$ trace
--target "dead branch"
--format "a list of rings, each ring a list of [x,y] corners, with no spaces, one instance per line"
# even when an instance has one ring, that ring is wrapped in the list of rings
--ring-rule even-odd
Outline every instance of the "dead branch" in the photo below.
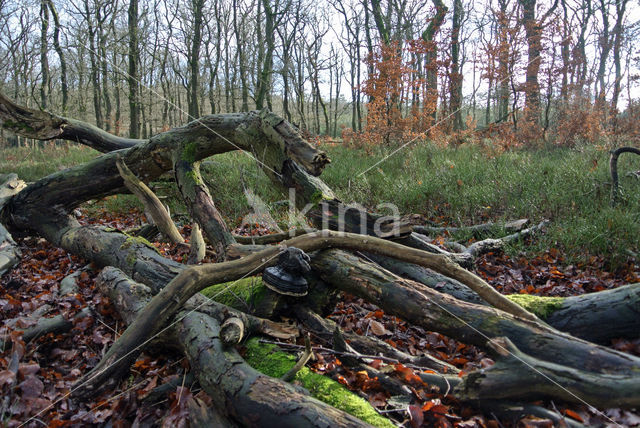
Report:
[[[169,214],[164,206],[148,186],[135,176],[118,155],[116,162],[116,166],[120,174],[124,181],[125,186],[144,204],[145,211],[149,213],[158,229],[162,233],[173,243],[181,243],[185,241],[177,229]]]
[[[610,162],[610,172],[612,180],[611,197],[611,205],[616,205],[619,199],[619,182],[617,166],[619,156],[623,153],[633,153],[640,156],[640,149],[632,147],[622,147],[611,151]]]
[[[190,248],[187,264],[196,264],[202,261],[206,254],[206,246],[198,223],[194,222],[192,225],[192,227],[189,244]]]
[[[317,230],[312,228],[304,229],[295,228],[289,231],[259,236],[250,236],[234,235],[235,241],[241,244],[264,245],[276,243],[280,242],[286,239],[295,237],[303,235],[303,234],[316,232]]]

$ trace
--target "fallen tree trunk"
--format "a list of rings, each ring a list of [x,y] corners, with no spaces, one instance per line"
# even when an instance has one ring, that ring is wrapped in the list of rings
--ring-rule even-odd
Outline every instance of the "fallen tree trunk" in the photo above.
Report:
[[[563,298],[559,297],[543,297],[530,295],[516,294],[507,297],[536,315],[554,328],[590,342],[607,345],[615,338],[637,338],[640,333],[640,284],[631,284],[615,289]],[[462,301],[482,305],[487,305],[476,293],[460,282],[423,267],[373,254],[367,254],[365,258],[404,278],[417,282],[442,293],[452,296]]]
[[[238,280],[274,264],[281,251],[279,247],[268,247],[261,251],[230,262],[193,266],[183,271],[154,297],[143,314],[130,325],[99,363],[87,376],[92,382],[82,382],[85,386],[79,394],[90,393],[108,379],[121,375],[136,357],[134,350],[160,330],[179,310],[184,303],[196,293],[213,284]],[[296,247],[304,251],[312,251],[333,247],[341,247],[356,250],[380,253],[431,268],[463,281],[466,285],[473,288],[483,299],[535,324],[539,322],[535,316],[516,304],[506,299],[478,277],[463,269],[443,255],[432,254],[374,237],[326,231],[295,237],[286,242],[286,246]]]
[[[217,412],[244,426],[327,427],[364,427],[369,425],[351,415],[310,397],[308,391],[260,373],[248,365],[240,355],[221,340],[220,319],[229,319],[227,314],[234,311],[214,303],[204,308],[209,314],[204,313],[197,309],[179,314],[176,321],[171,324],[172,328],[163,333],[163,343],[175,343],[186,354],[201,386],[212,399]],[[101,274],[100,287],[116,304],[118,310],[126,321],[133,321],[147,305],[151,297],[150,289],[129,279],[121,272],[114,269],[109,269]]]
[[[518,220],[510,221],[503,224],[498,224],[491,222],[464,227],[465,226],[457,227],[420,226],[413,226],[413,231],[429,236],[436,236],[446,234],[450,235],[458,233],[469,233],[474,237],[480,239],[497,230],[503,229],[508,232],[514,233],[522,231],[525,228],[529,221],[528,219],[520,219]]]
[[[610,290],[559,299],[546,299],[542,298],[539,307],[552,306],[547,310],[546,321],[560,330],[596,343],[609,344],[612,338],[623,338],[636,339],[640,334],[640,284],[631,284]],[[535,298],[531,307],[536,305]]]
[[[640,311],[640,284],[633,284],[615,289],[564,298],[517,294],[505,296],[533,313],[554,328],[581,339],[600,344],[609,344],[614,338],[637,338],[640,330],[640,319],[637,315]],[[359,252],[358,255],[368,262],[374,263],[403,278],[419,283],[440,293],[451,296],[461,301],[485,306],[489,305],[479,295],[462,283],[425,267],[377,254]],[[234,246],[232,253],[236,258],[262,250],[264,246]],[[355,275],[355,271],[350,271],[350,275]],[[350,264],[345,269],[350,269]]]
[[[20,251],[11,235],[0,221],[0,276],[17,264],[21,256]],[[10,198],[20,192],[26,185],[23,180],[19,180],[16,174],[0,175],[0,211]]]
[[[486,371],[479,371],[468,374],[454,390],[455,395],[466,401],[533,400],[537,397],[543,397],[575,403],[611,407],[633,408],[639,406],[640,384],[638,378],[630,373],[601,376],[589,371],[534,358],[520,351],[508,338],[497,338],[490,341],[489,345],[493,350],[496,357],[496,363]]]
[[[319,228],[355,232],[361,235],[321,233],[303,235],[284,243],[310,252],[335,247],[396,257],[411,265],[431,268],[472,288],[484,300],[507,310],[510,314],[487,306],[462,302],[417,283],[399,277],[350,253],[335,249],[316,253],[313,258],[314,272],[338,288],[358,295],[411,322],[452,336],[460,340],[486,347],[490,338],[508,337],[519,350],[544,370],[550,362],[568,368],[557,373],[552,388],[537,391],[545,397],[567,400],[566,389],[579,396],[582,387],[591,396],[595,382],[602,381],[608,398],[600,397],[608,403],[624,392],[630,396],[620,401],[631,407],[640,401],[640,393],[631,385],[622,392],[613,390],[612,384],[602,377],[613,375],[632,383],[640,369],[640,359],[580,340],[549,327],[518,305],[502,297],[483,281],[451,260],[449,254],[430,254],[379,237],[403,241],[411,245],[429,247],[413,235],[410,227],[396,218],[383,216],[343,204],[317,176],[328,161],[325,154],[306,143],[294,128],[277,116],[264,112],[206,116],[181,128],[174,129],[145,140],[129,140],[112,137],[96,128],[43,112],[20,107],[0,96],[0,119],[5,127],[32,138],[65,138],[81,141],[102,151],[121,149],[116,153],[108,153],[86,164],[53,174],[29,186],[8,200],[0,212],[0,222],[14,233],[37,233],[53,243],[104,266],[121,266],[126,274],[160,292],[144,308],[99,364],[81,382],[80,392],[91,393],[114,382],[128,367],[140,348],[159,333],[181,311],[196,292],[210,285],[233,280],[257,273],[274,262],[281,249],[273,246],[235,261],[189,267],[164,259],[147,243],[106,228],[80,226],[68,213],[84,201],[126,191],[115,163],[118,155],[142,182],[146,182],[173,168],[181,193],[193,216],[219,255],[244,252],[234,242],[199,177],[198,162],[208,156],[237,149],[252,153],[274,185],[295,190],[295,206]],[[275,411],[275,397],[296,392],[265,381],[243,368],[241,360],[226,361],[218,331],[220,320],[211,321],[192,314],[180,318],[182,347],[195,359],[199,357],[220,364],[200,380],[213,389],[226,375],[234,379],[226,390],[214,392],[237,409],[246,410],[259,398],[249,394],[255,387],[267,401],[257,405],[266,412]],[[569,379],[572,373],[586,373],[584,384]],[[290,418],[291,424],[303,421],[299,412]],[[204,332],[214,332],[214,338],[199,337]],[[331,409],[321,408],[328,416],[335,415]],[[239,316],[240,325],[249,323]]]
[[[342,250],[323,251],[312,259],[312,267],[326,282],[365,299],[381,307],[385,312],[399,316],[411,323],[448,335],[468,343],[484,346],[490,338],[507,337],[523,352],[540,359],[552,361],[572,367],[579,367],[599,373],[626,373],[631,375],[640,368],[640,358],[619,352],[578,339],[543,324],[519,318],[490,307],[462,302],[417,283],[400,278]]]

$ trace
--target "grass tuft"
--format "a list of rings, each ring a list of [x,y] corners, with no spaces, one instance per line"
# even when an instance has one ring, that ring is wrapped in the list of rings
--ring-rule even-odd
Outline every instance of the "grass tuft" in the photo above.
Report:
[[[472,144],[442,149],[426,142],[407,148],[388,158],[389,149],[375,148],[369,153],[340,146],[323,146],[332,160],[322,177],[342,201],[359,203],[372,210],[378,207],[383,214],[392,214],[388,208],[379,207],[384,203],[396,204],[401,214],[419,213],[436,222],[451,225],[469,225],[490,220],[499,221],[528,218],[534,223],[547,218],[551,221],[547,234],[541,234],[532,245],[512,244],[505,249],[510,253],[525,252],[534,255],[552,247],[561,248],[568,263],[588,260],[587,254],[604,256],[612,269],[625,261],[630,251],[638,254],[640,249],[640,181],[626,175],[627,171],[640,171],[640,159],[636,156],[624,156],[619,159],[620,182],[623,200],[617,207],[610,207],[610,181],[607,150],[596,146],[565,148],[548,147],[540,150],[515,150],[499,153]],[[288,206],[279,202],[288,196],[273,185],[253,160],[244,153],[233,152],[215,156],[203,162],[201,169],[204,181],[209,187],[219,210],[232,228],[240,225],[242,218],[252,211],[245,196],[245,189],[250,190],[265,202],[273,217],[283,228],[287,228]],[[89,160],[98,154],[93,150],[70,144],[37,148],[14,148],[0,150],[0,173],[15,172],[25,181],[33,181],[52,172]],[[164,180],[155,191],[168,197],[167,201],[174,215],[187,212],[180,202],[174,184]],[[138,205],[134,198],[119,196],[105,201],[108,209],[125,210]],[[383,162],[363,175],[359,174],[386,157]]]

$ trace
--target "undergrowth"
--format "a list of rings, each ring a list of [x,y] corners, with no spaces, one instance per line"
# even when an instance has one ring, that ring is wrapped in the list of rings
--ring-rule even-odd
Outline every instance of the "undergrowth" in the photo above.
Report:
[[[547,147],[543,150],[513,150],[500,153],[489,146],[464,145],[444,148],[420,142],[389,157],[390,149],[378,147],[367,152],[339,146],[324,147],[332,161],[321,176],[343,201],[359,203],[372,210],[382,203],[394,203],[402,214],[418,213],[435,222],[448,225],[468,225],[481,222],[529,218],[533,223],[548,218],[551,222],[547,232],[526,245],[515,243],[507,248],[508,252],[527,252],[532,255],[556,247],[564,252],[567,262],[585,260],[587,254],[604,256],[612,268],[626,260],[630,252],[637,253],[640,248],[640,181],[625,174],[640,169],[640,159],[636,156],[621,156],[618,165],[623,202],[615,207],[610,207],[610,181],[607,150],[596,146],[580,146],[572,148]],[[240,226],[244,216],[252,211],[246,196],[247,191],[257,195],[267,206],[275,220],[285,229],[289,206],[281,201],[288,196],[276,189],[252,159],[244,153],[235,152],[216,156],[203,162],[202,172],[218,207],[232,227]],[[72,145],[33,149],[1,149],[0,154],[0,173],[17,172],[21,178],[31,181],[52,172],[92,159],[97,153],[93,150]],[[186,214],[186,210],[179,202],[169,174],[152,185],[157,194],[164,195],[173,215]],[[130,197],[117,196],[104,202],[110,210],[129,209],[137,203]],[[372,166],[385,158],[383,162],[362,174]],[[381,212],[391,214],[385,207]]]

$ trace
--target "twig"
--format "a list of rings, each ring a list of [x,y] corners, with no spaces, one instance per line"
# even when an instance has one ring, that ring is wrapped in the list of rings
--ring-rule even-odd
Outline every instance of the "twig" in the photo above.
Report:
[[[253,236],[233,235],[236,241],[241,244],[268,244],[277,243],[287,239],[303,235],[308,233],[312,233],[318,230],[310,228],[308,229],[297,229],[293,229],[289,231],[259,236]]]
[[[339,351],[329,348],[315,346],[311,348],[313,352],[324,352],[342,356],[352,357],[363,360],[370,359],[375,360],[375,359],[390,363],[396,364],[400,363],[400,360],[389,357],[377,355],[369,355],[357,353]],[[271,341],[264,339],[260,339],[258,343],[271,344],[283,347],[287,347],[297,349],[301,349],[305,346],[300,345],[285,343],[286,342]],[[408,363],[406,364],[403,363],[404,366],[414,369],[431,371],[434,369],[419,366]]]
[[[293,367],[286,373],[281,378],[282,381],[289,382],[294,378],[298,371],[302,369],[306,364],[312,355],[312,350],[309,335],[306,335],[304,339],[305,343],[304,347],[305,351]]]

